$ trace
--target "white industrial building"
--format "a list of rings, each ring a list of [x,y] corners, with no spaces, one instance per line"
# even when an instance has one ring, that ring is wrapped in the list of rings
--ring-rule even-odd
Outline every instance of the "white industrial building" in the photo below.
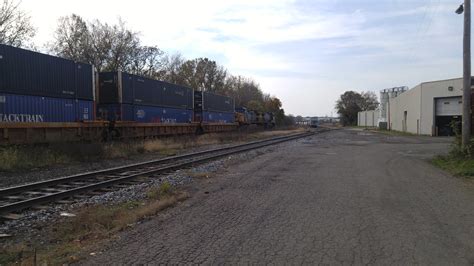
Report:
[[[451,122],[461,121],[462,107],[462,101],[463,79],[458,77],[457,79],[452,79],[428,82],[422,83],[411,89],[389,100],[387,113],[389,129],[423,135],[429,135],[433,136],[444,135],[453,135]]]
[[[380,114],[380,110],[371,110],[369,111],[363,111],[358,113],[358,126],[369,127],[377,127],[379,126]]]
[[[379,122],[379,126],[383,125],[389,129],[403,132],[407,132],[420,135],[440,136],[453,134],[452,123],[461,121],[462,107],[462,94],[463,78],[452,79],[428,82],[421,83],[408,91],[402,87],[381,91],[381,107],[377,110],[380,114]],[[364,111],[358,114],[363,115]]]

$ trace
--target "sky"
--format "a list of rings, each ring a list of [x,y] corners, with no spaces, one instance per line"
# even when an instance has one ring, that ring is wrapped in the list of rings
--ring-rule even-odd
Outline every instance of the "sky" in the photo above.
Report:
[[[154,1],[136,0],[132,1],[80,0],[23,0],[20,7],[30,15],[37,32],[34,41],[40,48],[52,39],[59,17],[75,13],[88,20],[98,19],[108,23],[116,23],[120,17],[133,31],[139,31],[145,45],[155,45],[167,53],[179,52],[186,58],[207,57],[226,67],[230,73],[252,78],[259,83],[263,91],[281,99],[286,113],[295,115],[312,116],[336,116],[335,103],[341,94],[348,90],[378,92],[382,89],[400,86],[413,87],[421,82],[462,77],[462,52],[463,16],[454,13],[462,0],[210,0],[188,1],[182,0]]]

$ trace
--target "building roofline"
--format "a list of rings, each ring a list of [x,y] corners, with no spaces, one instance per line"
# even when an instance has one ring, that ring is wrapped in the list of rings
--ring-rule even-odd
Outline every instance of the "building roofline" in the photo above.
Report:
[[[423,82],[415,86],[415,87],[419,85],[430,83],[440,82],[445,81],[450,81],[454,80],[463,79],[463,77],[459,77],[457,78],[444,79],[440,80],[429,81]],[[474,78],[474,76],[471,76],[471,79]]]

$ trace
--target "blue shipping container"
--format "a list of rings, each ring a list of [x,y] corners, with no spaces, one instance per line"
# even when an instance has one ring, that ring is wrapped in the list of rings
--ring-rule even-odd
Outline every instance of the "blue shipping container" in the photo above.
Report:
[[[156,106],[189,109],[193,109],[193,90],[187,87],[152,79],[130,74],[123,72],[101,72],[99,75],[99,96],[98,98],[99,104],[106,104],[117,103]]]
[[[234,112],[235,107],[234,106],[234,99],[230,97],[225,96],[209,92],[204,92],[202,98],[202,110],[213,112]]]
[[[193,110],[173,108],[137,105],[125,104],[102,104],[97,106],[97,116],[102,119],[112,121],[133,121],[143,123],[191,123],[193,115]]]
[[[0,92],[0,123],[29,123],[52,122],[74,122],[94,120],[94,102],[90,101],[73,99],[67,99],[47,97],[25,95],[5,94]]]
[[[213,112],[203,111],[202,114],[202,121],[205,123],[234,123],[235,121],[235,115],[234,113],[222,112]]]
[[[135,105],[134,111],[135,117],[135,122],[152,123],[192,123],[193,110],[162,107],[146,106]]]
[[[134,121],[134,105],[130,104],[99,104],[101,105],[97,105],[97,118],[100,119],[110,121]]]
[[[29,95],[75,99],[94,100],[94,91],[93,70],[92,65],[88,64],[74,62],[74,61],[31,51],[2,44],[0,44],[0,92],[4,93],[24,95]]]

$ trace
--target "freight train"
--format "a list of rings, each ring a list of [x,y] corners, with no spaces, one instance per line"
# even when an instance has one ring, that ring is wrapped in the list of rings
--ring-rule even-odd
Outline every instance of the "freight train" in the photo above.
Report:
[[[87,128],[101,126],[101,120],[105,129],[117,131],[117,125],[127,125],[128,129],[145,124],[150,131],[150,126],[168,125],[180,125],[181,131],[188,133],[189,129],[183,130],[183,126],[192,124],[198,132],[203,132],[205,127],[210,131],[214,130],[208,125],[219,125],[212,128],[233,128],[237,125],[259,124],[271,128],[274,124],[273,114],[253,112],[243,108],[236,109],[233,98],[208,92],[196,91],[188,87],[143,77],[119,71],[96,73],[92,65],[0,44],[0,128],[4,131],[0,133],[0,137],[8,138],[9,134],[8,130],[13,123],[17,128],[37,127],[48,128],[37,124],[50,125],[55,128],[62,128],[58,123],[71,127],[81,127],[81,135],[83,125],[78,126],[64,123],[78,123],[87,124]]]
[[[239,124],[240,125],[260,125],[264,127],[265,128],[273,128],[275,125],[275,117],[273,113],[269,112],[261,112],[250,110],[244,107],[240,107],[235,109],[236,115],[236,120]]]

